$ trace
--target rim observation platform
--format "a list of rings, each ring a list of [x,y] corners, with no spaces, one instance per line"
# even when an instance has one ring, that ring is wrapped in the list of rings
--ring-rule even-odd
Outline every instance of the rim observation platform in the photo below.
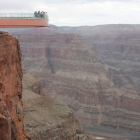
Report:
[[[0,28],[9,28],[24,27],[45,27],[49,26],[49,21],[48,16],[46,12],[38,12],[40,13],[34,12],[36,13],[0,13]]]

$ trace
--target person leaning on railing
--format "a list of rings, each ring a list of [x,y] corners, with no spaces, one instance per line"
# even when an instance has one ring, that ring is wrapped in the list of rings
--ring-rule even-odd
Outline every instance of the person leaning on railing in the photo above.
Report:
[[[34,14],[35,17],[38,17],[46,19],[47,17],[47,12],[43,12],[42,10],[42,12],[38,11],[39,12],[35,11]]]
[[[43,10],[40,15],[40,16],[42,19],[44,14],[42,13],[44,13]]]
[[[35,11],[34,14],[35,17],[38,17],[37,11]]]
[[[46,18],[45,12],[43,12],[43,17]]]
[[[40,11],[37,12],[36,10],[34,13],[35,18],[36,17],[40,17]]]
[[[36,11],[36,17],[40,17],[40,13],[41,14],[39,10],[37,13]]]

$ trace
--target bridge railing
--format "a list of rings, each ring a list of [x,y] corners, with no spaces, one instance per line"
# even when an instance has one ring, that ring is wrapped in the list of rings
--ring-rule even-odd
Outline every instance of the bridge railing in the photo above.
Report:
[[[48,15],[47,14],[44,16],[35,16],[35,14],[33,13],[0,13],[0,18],[24,18],[22,19],[27,18],[31,19],[29,18],[36,19],[47,19],[48,21]]]

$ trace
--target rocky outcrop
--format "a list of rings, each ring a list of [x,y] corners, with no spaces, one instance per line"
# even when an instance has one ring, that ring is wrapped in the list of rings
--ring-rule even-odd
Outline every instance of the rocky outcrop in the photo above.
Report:
[[[37,75],[34,74],[27,71],[28,70],[23,69],[23,75],[24,73],[23,81],[24,85],[23,83],[23,89],[31,90],[33,92],[37,94],[42,95],[43,94],[42,87],[42,83],[39,79]]]
[[[22,78],[21,59],[21,54],[18,41],[16,38],[7,33],[1,32],[0,33],[0,140],[25,140],[25,136],[23,124],[23,114],[22,95]]]
[[[36,84],[36,80],[39,81],[35,76],[35,75],[28,72],[27,73],[24,69],[23,84],[23,93],[24,113],[24,123],[26,131],[30,136],[32,140],[48,140],[52,139],[61,140],[90,140],[90,138],[86,135],[84,133],[82,126],[80,126],[79,122],[74,118],[72,110],[67,107],[66,105],[55,99],[36,94],[35,93],[33,88],[31,87],[37,87]],[[38,86],[38,89],[41,90],[41,86]]]

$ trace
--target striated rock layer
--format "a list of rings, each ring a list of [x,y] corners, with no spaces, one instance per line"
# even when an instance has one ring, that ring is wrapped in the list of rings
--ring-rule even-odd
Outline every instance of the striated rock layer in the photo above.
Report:
[[[43,83],[43,89],[45,94],[56,97],[60,99],[72,108],[73,108],[78,119],[84,126],[89,127],[99,127],[103,126],[107,128],[111,128],[119,130],[125,130],[131,132],[140,132],[140,107],[140,98],[138,93],[134,89],[133,85],[130,82],[127,86],[126,82],[128,82],[129,78],[118,77],[119,70],[109,68],[101,62],[94,50],[92,46],[88,45],[81,36],[73,34],[62,33],[40,34],[41,35],[21,33],[16,35],[20,41],[23,54],[23,65],[29,70],[37,73],[41,79]]]
[[[23,124],[23,112],[22,95],[22,78],[21,59],[21,54],[18,41],[15,37],[13,37],[9,34],[8,33],[0,32],[0,140],[25,140],[25,136]]]
[[[122,84],[122,78],[120,77],[123,77],[125,81],[125,86],[126,84],[130,84],[134,86],[135,90],[138,90],[140,93],[139,89],[140,77],[139,78],[140,72],[140,55],[139,57],[140,51],[140,26],[139,24],[135,25],[125,25],[117,24],[115,25],[105,25],[95,26],[75,27],[60,27],[59,30],[70,32],[74,32],[78,34],[80,34],[85,38],[87,42],[94,46],[98,52],[99,56],[103,62],[110,66],[112,76],[118,78],[114,81],[116,82],[118,81],[117,85],[115,85],[120,87],[119,82],[119,80]]]
[[[34,87],[41,91],[41,88],[39,84],[37,87],[37,81],[39,81],[35,75],[30,73],[26,71],[24,71],[23,82],[23,93],[24,113],[24,123],[26,131],[30,136],[32,140],[48,140],[52,139],[57,140],[90,140],[90,138],[84,134],[83,128],[80,125],[78,121],[74,118],[72,110],[67,107],[66,105],[55,99],[37,94],[34,91]]]
[[[109,66],[109,73],[115,86],[115,87],[121,91],[119,92],[125,94],[120,97],[119,101],[114,101],[115,107],[117,103],[121,109],[126,108],[127,108],[127,110],[131,111],[129,114],[132,114],[133,118],[129,122],[130,124],[133,120],[137,118],[134,114],[139,112],[139,102],[140,92],[139,88],[140,82],[140,60],[139,52],[140,44],[140,25],[123,25],[119,24],[117,25],[109,25],[91,26],[79,27],[60,27],[59,30],[62,30],[66,32],[73,32],[79,34],[80,34],[85,38],[87,42],[94,46],[99,54],[99,56],[103,62]],[[128,114],[126,115],[125,113],[124,117],[126,120]],[[129,127],[126,125],[125,130]],[[122,101],[122,105],[120,105],[121,103]],[[131,130],[133,130],[132,127]]]

